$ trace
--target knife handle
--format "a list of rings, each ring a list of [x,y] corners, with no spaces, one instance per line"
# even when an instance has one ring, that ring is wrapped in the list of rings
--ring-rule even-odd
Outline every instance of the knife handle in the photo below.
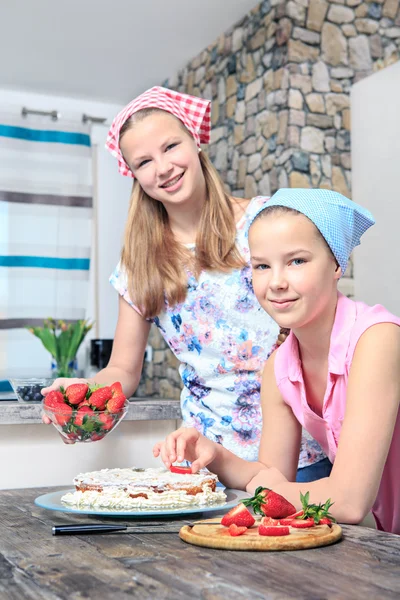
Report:
[[[96,524],[77,524],[73,525],[57,525],[52,527],[52,534],[55,536],[59,535],[82,534],[86,534],[99,533],[123,531],[127,529],[127,525],[118,525]]]

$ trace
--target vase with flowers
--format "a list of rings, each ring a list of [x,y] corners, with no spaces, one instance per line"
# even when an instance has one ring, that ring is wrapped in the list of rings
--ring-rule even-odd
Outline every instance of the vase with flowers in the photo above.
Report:
[[[77,365],[76,358],[78,350],[86,335],[94,325],[87,320],[78,320],[73,322],[67,323],[61,320],[57,320],[49,318],[44,321],[43,327],[28,327],[28,330],[34,335],[40,339],[44,347],[48,350],[52,357],[52,376],[56,378],[59,377],[72,377],[77,375]]]

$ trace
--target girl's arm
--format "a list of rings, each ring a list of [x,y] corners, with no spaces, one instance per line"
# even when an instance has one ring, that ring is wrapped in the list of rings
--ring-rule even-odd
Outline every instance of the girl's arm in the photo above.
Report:
[[[193,428],[181,428],[169,435],[165,441],[156,444],[153,451],[156,457],[160,456],[167,468],[175,461],[181,462],[185,459],[192,463],[192,473],[206,466],[213,472],[217,474],[221,482],[228,487],[238,489],[253,491],[257,485],[250,489],[248,484],[256,479],[257,473],[268,473],[268,480],[270,485],[277,484],[295,476],[297,466],[299,451],[301,428],[290,409],[281,400],[279,392],[276,386],[273,366],[274,354],[267,361],[263,376],[262,393],[271,399],[271,408],[266,411],[263,405],[263,428],[259,461],[250,462],[240,458],[222,446],[208,439]]]
[[[313,482],[300,484],[285,482],[276,485],[269,481],[268,471],[259,472],[256,484],[271,487],[294,504],[297,508],[301,508],[298,492],[310,491],[310,502],[317,503],[324,502],[330,497],[334,503],[331,511],[338,521],[345,523],[359,523],[371,509],[376,498],[391,442],[400,404],[400,327],[388,322],[370,327],[360,338],[355,350],[348,381],[346,409],[335,461],[330,477]]]
[[[89,380],[83,379],[73,379],[59,378],[54,381],[50,387],[43,389],[41,393],[46,394],[62,386],[67,387],[73,383],[87,381],[105,384],[111,384],[117,381],[121,382],[125,394],[128,398],[136,389],[140,380],[143,363],[143,359],[149,333],[150,324],[120,296],[119,301],[119,315],[113,345],[112,353],[108,365]],[[47,417],[43,417],[44,422],[50,422]]]
[[[294,415],[290,407],[284,402],[276,383],[275,370],[275,358],[276,352],[274,352],[266,363],[263,374],[261,390],[261,403],[263,419],[263,426],[259,452],[259,461],[264,464],[272,466],[280,472],[286,480],[295,481],[300,450],[301,434],[301,426]],[[250,483],[247,490],[252,492],[257,486]]]
[[[135,391],[139,383],[143,365],[143,360],[150,328],[150,322],[145,320],[137,311],[130,306],[122,296],[119,296],[119,312],[112,352],[109,363],[105,368],[95,375],[93,379],[98,383],[110,384],[116,381],[121,382],[124,392],[127,397],[131,396]]]

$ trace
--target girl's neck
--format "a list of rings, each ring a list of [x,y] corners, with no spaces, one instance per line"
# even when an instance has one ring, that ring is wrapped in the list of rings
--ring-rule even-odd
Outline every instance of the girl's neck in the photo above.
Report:
[[[203,208],[206,200],[205,195],[200,196],[195,198],[194,198],[183,204],[177,205],[164,205],[167,212],[170,226],[173,233],[178,242],[184,244],[195,243],[197,232],[199,225]]]
[[[335,319],[337,300],[337,292],[332,298],[323,313],[309,324],[301,328],[292,330],[298,341],[299,347],[299,352],[302,363],[308,364],[310,361],[320,363],[327,360],[329,353],[331,335]]]

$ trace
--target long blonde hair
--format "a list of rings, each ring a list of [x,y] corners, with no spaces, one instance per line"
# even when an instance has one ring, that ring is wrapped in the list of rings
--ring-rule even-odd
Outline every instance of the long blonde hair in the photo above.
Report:
[[[128,276],[128,289],[132,300],[145,318],[152,318],[161,313],[167,301],[169,307],[184,302],[187,292],[187,272],[185,268],[190,267],[197,277],[203,269],[226,272],[232,269],[243,268],[246,264],[236,246],[236,224],[231,200],[209,158],[202,151],[199,156],[206,186],[206,201],[203,207],[197,234],[194,256],[187,248],[176,240],[169,224],[168,214],[162,203],[148,196],[136,180],[133,185],[121,259],[121,263]],[[140,119],[160,109],[149,108],[138,112],[125,123],[121,130],[120,139],[132,127],[138,115]],[[186,128],[181,124],[186,133],[190,135]]]

